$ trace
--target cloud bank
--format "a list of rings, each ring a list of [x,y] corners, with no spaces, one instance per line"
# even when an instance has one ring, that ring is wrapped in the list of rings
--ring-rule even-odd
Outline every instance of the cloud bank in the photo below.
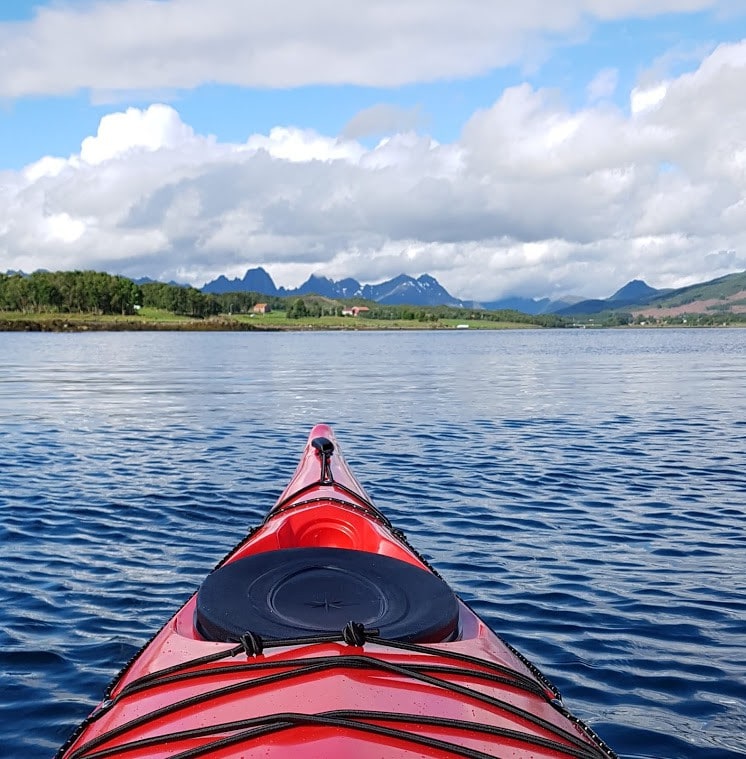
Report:
[[[607,296],[630,278],[642,277],[655,286],[679,286],[746,267],[746,102],[732,94],[746,91],[746,42],[719,46],[689,75],[649,82],[629,93],[630,109],[618,109],[605,97],[618,86],[613,72],[603,71],[588,87],[594,94],[585,108],[570,109],[556,92],[521,85],[505,90],[490,108],[472,114],[455,142],[443,145],[422,134],[403,130],[370,148],[353,137],[378,121],[414,116],[394,110],[362,114],[357,126],[339,137],[285,126],[250,136],[244,143],[226,143],[195,132],[172,106],[161,104],[109,114],[101,120],[97,133],[83,138],[79,152],[66,158],[47,156],[20,171],[0,171],[0,259],[8,270],[89,268],[201,284],[220,274],[240,277],[248,267],[264,265],[279,284],[295,286],[313,272],[374,282],[401,273],[434,275],[456,296],[486,300],[507,294]]]
[[[667,13],[734,9],[731,0],[526,0],[458,0],[348,0],[344,3],[283,0],[267,3],[260,0],[102,0],[84,3],[62,2],[36,8],[30,21],[0,23],[0,97],[67,94],[90,89],[97,101],[116,98],[116,93],[188,89],[211,83],[268,88],[287,88],[313,84],[394,87],[410,83],[470,77],[505,66],[540,60],[550,47],[583,37],[589,23],[627,18],[648,18]]]

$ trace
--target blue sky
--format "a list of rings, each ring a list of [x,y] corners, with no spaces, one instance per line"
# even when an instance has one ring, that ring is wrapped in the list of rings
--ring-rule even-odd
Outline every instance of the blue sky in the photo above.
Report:
[[[746,108],[738,103],[746,78],[746,5],[728,0],[497,0],[387,0],[334,4],[279,0],[272,6],[250,0],[108,0],[48,3],[5,0],[0,6],[0,270],[90,267],[202,284],[222,273],[233,277],[261,264],[281,285],[294,286],[312,273],[374,282],[401,273],[431,273],[458,297],[488,299],[510,294],[604,296],[636,276],[660,287],[681,285],[746,268],[742,216],[746,202]]]

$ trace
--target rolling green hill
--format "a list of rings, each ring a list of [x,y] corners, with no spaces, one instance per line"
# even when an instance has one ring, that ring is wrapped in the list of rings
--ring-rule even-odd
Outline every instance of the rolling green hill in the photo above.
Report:
[[[701,301],[720,300],[724,301],[743,294],[743,299],[746,300],[746,271],[720,277],[716,279],[682,288],[669,292],[661,296],[657,296],[648,301],[648,306],[675,307],[691,304]]]

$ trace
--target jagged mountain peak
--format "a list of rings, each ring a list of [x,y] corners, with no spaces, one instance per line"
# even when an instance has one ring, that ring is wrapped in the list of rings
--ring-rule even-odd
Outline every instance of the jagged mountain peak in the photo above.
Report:
[[[252,291],[267,295],[298,296],[314,294],[336,299],[359,297],[389,305],[425,305],[430,306],[445,305],[464,306],[463,302],[452,296],[430,275],[424,274],[416,279],[406,274],[401,274],[387,281],[373,285],[362,285],[356,280],[351,278],[335,281],[325,276],[313,274],[301,285],[294,289],[277,288],[269,274],[262,268],[249,269],[243,278],[230,280],[222,275],[202,288],[203,292],[220,293],[235,291]]]
[[[241,292],[245,291],[256,292],[266,295],[274,296],[278,294],[278,290],[269,274],[261,267],[248,269],[242,279],[236,278],[230,280],[222,274],[212,281],[203,286],[202,291],[205,292],[218,294],[232,292]]]

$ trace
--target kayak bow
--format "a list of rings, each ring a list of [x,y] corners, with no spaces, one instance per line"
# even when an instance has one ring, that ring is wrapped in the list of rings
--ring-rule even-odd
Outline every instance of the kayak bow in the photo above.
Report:
[[[496,635],[446,584],[372,502],[345,462],[329,425],[314,426],[294,476],[266,518],[208,576],[199,589],[108,686],[101,702],[58,752],[58,759],[152,758],[325,757],[329,759],[501,757],[547,759],[616,757],[592,730],[566,710],[555,687],[527,659]]]

